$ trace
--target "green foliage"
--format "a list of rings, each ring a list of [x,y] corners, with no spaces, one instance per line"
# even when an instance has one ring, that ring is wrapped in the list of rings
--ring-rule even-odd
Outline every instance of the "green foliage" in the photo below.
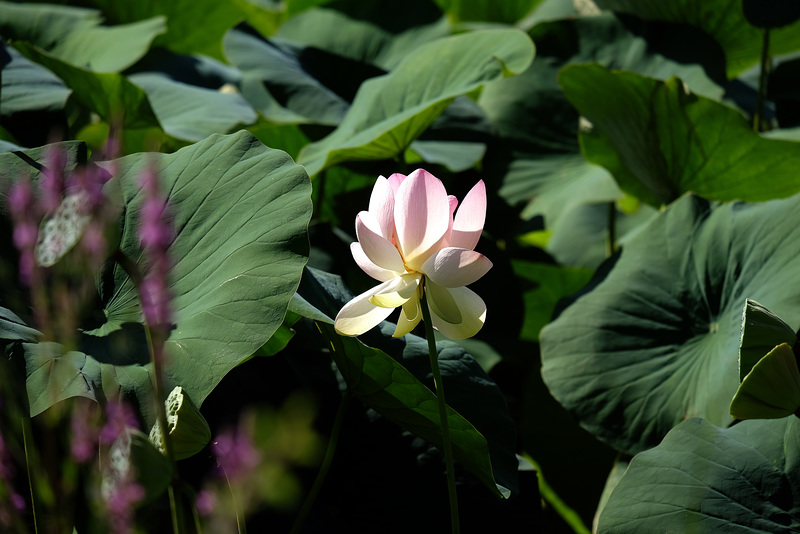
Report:
[[[665,83],[624,72],[613,73],[599,66],[585,65],[562,70],[559,80],[568,98],[591,123],[580,131],[583,152],[590,161],[605,167],[613,174],[623,190],[655,206],[672,202],[685,192],[692,192],[712,200],[736,200],[761,201],[790,196],[800,190],[800,184],[795,171],[798,161],[797,143],[765,139],[756,134],[736,110],[702,97],[688,93],[680,80],[673,78]],[[772,178],[765,183],[763,175],[768,175]],[[598,94],[605,96],[599,101]]]
[[[487,303],[487,324],[474,338],[459,343],[438,339],[465,531],[588,531],[599,513],[598,532],[683,531],[777,532],[798,527],[796,415],[800,388],[795,329],[800,324],[798,198],[800,23],[791,11],[768,20],[739,0],[638,2],[537,0],[240,0],[154,1],[68,0],[57,5],[0,1],[0,338],[4,354],[0,371],[0,466],[13,465],[13,480],[0,480],[0,531],[57,531],[109,532],[109,468],[133,477],[146,494],[136,506],[137,529],[150,532],[234,531],[300,530],[322,524],[341,532],[382,529],[446,531],[440,420],[425,340],[414,333],[392,339],[393,318],[356,339],[337,336],[331,322],[346,301],[374,284],[351,258],[355,216],[368,207],[375,178],[425,167],[459,200],[481,178],[487,187],[488,217],[477,247],[494,265],[472,288]],[[95,223],[53,267],[36,266],[33,285],[22,284],[37,233],[54,214],[43,206],[63,169],[67,196],[84,179],[106,180],[102,203],[87,216]],[[168,332],[144,324],[139,284],[152,268],[138,233],[149,219],[141,177],[156,173],[176,236],[168,249],[172,317]],[[158,407],[175,385],[198,406],[169,458],[133,427],[153,429]],[[101,441],[119,401],[134,412],[111,442]],[[223,467],[221,444],[235,448],[248,473],[239,480]],[[320,470],[328,479],[312,486],[307,475],[317,468],[328,436],[332,440]],[[157,374],[150,353],[165,343],[164,374]],[[79,460],[80,432],[89,433],[89,460]],[[205,516],[202,503],[211,493],[218,507]],[[759,81],[762,53],[772,65]],[[184,513],[170,514],[170,495]],[[29,177],[33,197],[19,193]]]
[[[530,40],[521,32],[513,30],[487,30],[468,34],[457,35],[432,42],[413,51],[390,73],[362,84],[350,110],[336,130],[322,141],[308,145],[298,156],[298,161],[306,166],[311,177],[330,166],[347,160],[388,159],[402,153],[435,119],[456,97],[470,92],[491,80],[525,71],[533,58],[533,47]]]
[[[656,447],[635,457],[610,498],[600,517],[598,528],[601,532],[621,532],[663,530],[717,532],[782,532],[798,528],[798,489],[797,464],[800,447],[797,418],[768,421],[746,421],[730,429],[721,429],[702,419],[693,418],[680,424]]]
[[[728,407],[739,383],[737,357],[744,301],[749,297],[767,305],[788,322],[800,324],[800,296],[794,288],[794,265],[800,252],[796,235],[798,230],[789,216],[798,208],[798,197],[759,204],[726,204],[716,207],[697,197],[685,196],[665,210],[629,241],[606,277],[542,330],[543,377],[556,398],[577,416],[588,430],[619,449],[634,454],[658,443],[671,428],[687,417],[701,416],[717,426],[731,423]]]

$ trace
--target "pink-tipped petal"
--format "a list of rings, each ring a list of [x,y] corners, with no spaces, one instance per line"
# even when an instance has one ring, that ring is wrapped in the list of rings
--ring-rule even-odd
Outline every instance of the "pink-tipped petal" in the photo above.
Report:
[[[454,216],[456,209],[458,205],[458,201],[456,197],[453,195],[448,195],[449,209],[451,217],[451,218]]]
[[[371,277],[379,281],[384,282],[392,279],[398,276],[396,272],[380,267],[373,263],[364,252],[362,247],[359,242],[355,242],[350,245],[351,252],[355,261],[364,272]]]
[[[486,191],[484,182],[480,180],[467,194],[456,212],[452,229],[448,242],[449,246],[474,249],[477,244],[485,224],[486,208]]]
[[[456,324],[449,322],[431,310],[431,317],[434,327],[445,336],[450,339],[464,339],[474,336],[482,327],[485,321],[486,315],[486,307],[484,302],[476,293],[465,287],[447,289],[453,298],[461,313],[462,321]]]
[[[395,221],[398,243],[406,264],[411,269],[418,270],[427,257],[440,246],[449,228],[450,214],[450,205],[445,188],[439,180],[425,170],[419,169],[408,176],[401,184],[395,197]]]
[[[425,261],[420,270],[431,280],[438,285],[449,288],[459,287],[468,285],[478,280],[489,271],[493,264],[487,257],[470,249],[447,247],[437,251]]]
[[[372,304],[386,308],[395,308],[402,305],[415,295],[421,279],[421,275],[417,274],[409,274],[397,277],[393,280],[384,288],[373,295],[369,300]]]
[[[391,242],[394,231],[394,195],[391,185],[386,177],[380,176],[376,181],[371,194],[368,211],[375,217],[379,225],[381,231],[381,235]]]
[[[400,314],[393,337],[401,337],[406,334],[409,333],[418,325],[422,318],[422,314],[418,295],[410,299],[402,306]]]
[[[357,296],[347,303],[339,312],[334,322],[334,328],[338,334],[348,336],[356,336],[364,333],[377,325],[388,317],[392,312],[394,308],[386,308],[375,306],[368,301],[373,295],[392,282],[388,281]]]
[[[356,232],[358,239],[363,251],[370,260],[376,265],[381,268],[401,273],[405,272],[405,268],[403,264],[403,260],[395,246],[380,234],[380,227],[378,221],[371,213],[362,211],[356,218]]]
[[[398,173],[393,173],[388,179],[389,184],[395,197],[399,188],[402,183],[408,176]]]
[[[438,285],[430,280],[426,280],[425,289],[429,306],[431,311],[449,323],[457,324],[462,322],[462,315],[449,289]]]

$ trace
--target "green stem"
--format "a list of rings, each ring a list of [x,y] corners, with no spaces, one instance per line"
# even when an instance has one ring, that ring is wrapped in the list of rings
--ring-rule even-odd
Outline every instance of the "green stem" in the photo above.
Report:
[[[769,28],[764,28],[760,69],[760,74],[758,91],[756,105],[754,113],[753,128],[755,132],[759,132],[763,131],[762,127],[763,103],[766,92],[767,79],[770,68],[769,61],[769,46],[770,42],[769,33]]]
[[[232,485],[226,471],[225,471],[223,467],[223,472],[225,476],[228,487],[232,497],[233,503],[237,526],[237,530],[238,534],[246,534],[246,524],[244,521],[244,512],[242,509],[240,515],[240,506],[237,499]]]
[[[165,334],[159,330],[154,331],[145,320],[145,332],[153,366],[155,407],[157,418],[157,423],[160,428],[166,455],[174,469],[176,465],[169,429],[165,403],[167,398],[164,388],[164,378],[163,365]],[[135,262],[128,258],[119,248],[113,256],[115,260],[126,272],[136,287],[141,300],[140,291],[143,277]],[[175,480],[173,479],[168,489],[173,528],[174,534],[180,534],[183,523],[174,489]]]
[[[21,417],[21,423],[23,435],[23,444],[26,460],[26,468],[31,499],[31,504],[34,527],[34,531],[38,534],[38,528],[36,508],[36,499],[32,479],[27,436],[29,428],[28,424],[29,420],[26,420],[25,417]]]
[[[318,473],[312,486],[303,504],[296,520],[289,534],[295,534],[300,532],[312,508],[317,496],[323,485],[333,461],[340,432],[343,425],[345,414],[352,394],[348,388],[345,392],[340,402],[331,432],[327,449]]]
[[[606,257],[609,257],[613,255],[617,248],[616,241],[616,205],[614,201],[610,201],[608,204],[607,237],[606,248]]]
[[[442,379],[438,363],[438,356],[431,317],[427,301],[423,278],[423,290],[420,303],[429,351],[430,361],[438,402],[444,452],[445,458],[451,521],[451,530],[453,534],[460,532],[457,494],[455,485],[454,464],[447,414],[447,407]]]

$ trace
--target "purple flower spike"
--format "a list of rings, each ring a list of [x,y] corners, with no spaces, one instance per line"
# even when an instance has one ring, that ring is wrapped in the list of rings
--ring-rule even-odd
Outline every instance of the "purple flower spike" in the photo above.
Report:
[[[45,162],[45,168],[43,169],[39,183],[42,195],[41,200],[41,204],[46,212],[53,212],[59,207],[65,187],[65,181],[64,172],[67,157],[65,152],[57,146],[47,151]]]
[[[79,402],[73,411],[71,421],[71,428],[72,434],[70,446],[71,457],[78,463],[84,463],[92,459],[96,455],[98,444],[98,430],[92,422],[94,420],[96,404],[88,402]]]
[[[112,529],[115,534],[127,534],[132,532],[134,506],[145,497],[145,491],[142,486],[132,481],[127,481],[127,483],[122,483],[107,497],[106,504],[108,511]]]
[[[101,431],[99,437],[100,442],[105,445],[109,445],[115,441],[122,433],[127,428],[139,428],[139,424],[133,411],[128,404],[118,401],[110,401],[106,407],[107,420],[106,424]]]
[[[13,241],[20,253],[20,279],[23,284],[30,287],[35,266],[34,250],[38,237],[38,228],[39,210],[34,198],[29,180],[25,178],[19,178],[10,188],[8,195],[9,208],[14,225]]]
[[[152,169],[148,169],[141,175],[141,184],[145,198],[140,213],[140,224],[138,236],[147,258],[149,269],[140,288],[144,316],[148,324],[152,327],[168,328],[171,323],[171,295],[169,291],[168,276],[171,265],[168,254],[168,250],[174,238],[174,234],[170,222],[167,202],[160,194],[157,176]]]

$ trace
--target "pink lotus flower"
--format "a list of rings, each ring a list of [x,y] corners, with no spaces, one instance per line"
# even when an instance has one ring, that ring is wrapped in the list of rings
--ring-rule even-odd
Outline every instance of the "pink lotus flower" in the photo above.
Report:
[[[394,336],[399,337],[411,331],[422,319],[420,299],[424,290],[430,309],[433,326],[450,339],[461,339],[473,336],[481,329],[485,320],[486,307],[482,299],[466,286],[481,278],[493,266],[489,259],[473,250],[482,232],[486,210],[486,193],[483,181],[479,181],[466,196],[456,212],[458,202],[454,196],[448,196],[443,184],[426,170],[418,169],[409,175],[393,174],[389,178],[379,177],[372,191],[368,211],[361,211],[356,218],[357,242],[350,245],[355,262],[369,275],[382,283],[350,301],[338,313],[334,326],[339,334],[351,336],[360,335],[386,319],[396,307],[402,307]]]

